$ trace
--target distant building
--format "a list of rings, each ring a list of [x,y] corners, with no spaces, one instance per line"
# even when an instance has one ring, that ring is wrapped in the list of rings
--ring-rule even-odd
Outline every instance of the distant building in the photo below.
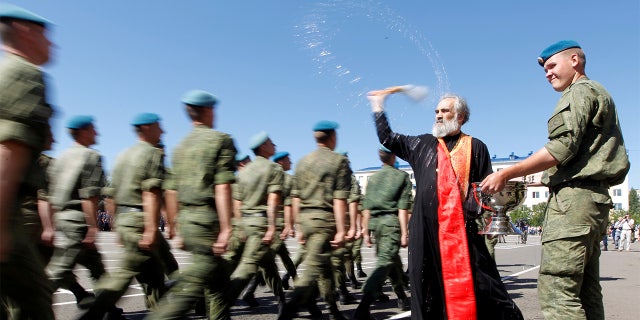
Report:
[[[541,183],[542,172],[512,180],[526,181],[528,186],[526,198],[524,204],[530,208],[534,205],[542,202],[546,202],[549,196],[549,189]],[[613,186],[608,190],[613,202],[615,210],[629,210],[629,204],[628,198],[629,194],[629,184],[627,176],[622,184]],[[513,165],[523,160],[532,155],[532,151],[526,156],[518,156],[512,153],[506,158],[498,158],[494,155],[491,160],[493,171],[496,172],[502,169]],[[359,185],[365,194],[369,177],[381,168],[380,166],[363,168],[354,172]],[[399,169],[407,172],[410,176],[414,189],[414,195],[416,186],[414,173],[412,168],[408,165],[400,165]]]

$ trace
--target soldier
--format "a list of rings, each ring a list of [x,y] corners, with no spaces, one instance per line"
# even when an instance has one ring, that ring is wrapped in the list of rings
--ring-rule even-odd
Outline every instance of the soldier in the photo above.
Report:
[[[67,149],[50,168],[51,183],[49,188],[51,195],[51,202],[56,212],[54,216],[56,228],[61,238],[56,244],[53,256],[47,267],[47,271],[56,289],[60,287],[70,290],[74,294],[79,308],[86,309],[94,300],[94,294],[87,292],[77,281],[73,271],[77,263],[84,265],[90,272],[92,278],[97,281],[105,272],[102,256],[97,249],[95,242],[98,229],[96,217],[102,189],[106,184],[101,155],[95,150],[90,147],[96,143],[97,132],[91,116],[79,115],[71,118],[66,127],[74,141],[74,145]]]
[[[398,298],[398,307],[404,310],[409,307],[410,303],[404,291],[402,276],[403,270],[397,263],[400,259],[399,254],[400,247],[408,247],[408,210],[411,200],[412,183],[408,174],[394,167],[396,158],[389,149],[381,146],[378,152],[382,165],[381,169],[370,177],[363,203],[363,229],[364,242],[368,247],[372,246],[369,233],[370,229],[375,234],[377,259],[376,267],[366,280],[363,289],[363,297],[353,316],[353,319],[370,319],[370,305],[376,299],[380,289],[388,276],[391,280],[393,288]]]
[[[361,200],[362,196],[360,186],[354,175],[352,175],[352,185],[348,203],[350,215],[355,216],[355,233],[351,248],[350,259],[347,260],[345,265],[347,276],[353,289],[360,289],[361,285],[356,276],[367,277],[367,276],[362,269],[362,260],[361,249],[363,241],[363,227],[362,223]],[[357,267],[357,275],[355,272]]]
[[[585,72],[586,56],[579,44],[571,40],[564,40],[553,44],[543,50],[538,59],[538,63],[544,70],[545,76],[555,91],[563,92],[548,122],[549,142],[533,155],[515,165],[501,170],[485,178],[481,184],[483,192],[495,193],[503,189],[507,180],[546,170],[542,182],[550,188],[550,195],[543,225],[544,231],[542,238],[542,258],[538,280],[538,293],[543,316],[548,319],[605,319],[599,273],[600,241],[606,232],[609,210],[613,204],[607,188],[623,182],[630,167],[614,101],[603,86],[587,77]]]
[[[337,136],[336,131],[338,123],[330,121],[319,121],[313,128],[317,149],[306,156],[296,166],[292,188],[292,210],[295,221],[301,226],[301,239],[306,247],[307,253],[304,262],[307,267],[302,274],[295,282],[295,287],[290,301],[286,303],[279,315],[279,319],[290,319],[294,318],[300,306],[306,306],[310,311],[316,309],[315,295],[319,281],[330,279],[331,288],[323,293],[323,300],[329,305],[331,316],[335,319],[344,319],[335,301],[333,277],[334,271],[331,261],[332,250],[343,245],[345,236],[344,223],[351,184],[351,172],[347,158],[333,152],[337,144]]]
[[[24,224],[19,208],[25,196],[43,180],[43,172],[38,167],[37,161],[50,131],[49,121],[53,111],[46,98],[46,86],[43,73],[40,67],[48,62],[50,55],[50,43],[46,34],[52,22],[36,14],[15,6],[3,3],[0,7],[0,36],[5,54],[0,62],[0,191],[0,299],[9,299],[30,319],[54,319],[54,314],[51,306],[53,288],[45,273],[43,261],[38,258],[35,247],[27,239],[24,230]]]
[[[201,90],[191,90],[181,98],[194,129],[181,141],[174,151],[172,159],[172,175],[179,203],[178,222],[178,231],[184,245],[184,249],[192,253],[193,263],[183,270],[177,282],[169,291],[157,310],[148,316],[148,319],[182,319],[194,304],[206,296],[207,310],[210,319],[230,319],[230,306],[226,304],[223,293],[228,286],[229,274],[222,256],[227,249],[231,233],[232,195],[232,184],[235,180],[235,162],[236,150],[231,135],[213,129],[214,125],[214,110],[217,100],[212,94]]]
[[[126,291],[134,276],[145,285],[148,305],[153,310],[164,291],[164,278],[160,255],[157,247],[158,225],[162,203],[162,186],[165,173],[162,150],[157,148],[163,132],[158,114],[143,113],[135,116],[131,123],[138,137],[138,143],[122,152],[118,157],[113,171],[111,187],[106,188],[106,194],[112,195],[114,204],[117,208],[116,229],[124,248],[124,252],[120,267],[117,271],[104,276],[96,283],[96,302],[80,319],[98,319],[118,301]]]
[[[280,237],[276,233],[276,216],[281,203],[282,189],[284,182],[284,172],[281,166],[268,159],[275,154],[275,145],[269,137],[267,133],[263,131],[253,136],[249,144],[250,149],[255,153],[255,159],[239,172],[237,178],[237,186],[233,191],[233,198],[240,203],[236,208],[241,211],[233,215],[241,218],[241,227],[244,237],[244,250],[237,266],[231,276],[229,290],[226,294],[230,304],[233,304],[242,291],[249,283],[260,267],[266,282],[272,289],[279,303],[284,305],[284,293],[275,260],[275,251],[270,247],[275,237]],[[257,304],[253,295],[250,291],[242,298],[253,306]]]
[[[334,282],[337,289],[337,293],[340,303],[344,305],[353,303],[356,299],[349,291],[346,285],[347,269],[346,267],[348,263],[352,261],[351,252],[352,252],[355,235],[356,219],[356,211],[352,210],[352,204],[357,205],[353,200],[354,194],[353,195],[354,189],[353,184],[355,180],[355,176],[352,173],[351,178],[351,188],[347,203],[348,207],[344,219],[345,224],[344,229],[349,231],[346,232],[344,246],[336,248],[334,248],[331,260],[335,270],[334,277]],[[345,157],[349,156],[347,152],[348,151],[340,150],[335,152]],[[354,277],[352,277],[350,282],[354,283]],[[355,286],[359,285],[356,278]],[[322,285],[328,286],[327,281]]]
[[[285,240],[291,235],[293,231],[291,215],[291,204],[290,193],[292,176],[286,172],[291,169],[291,162],[289,158],[289,153],[285,151],[275,153],[271,158],[272,161],[278,164],[283,168],[284,174],[284,183],[282,189],[282,202],[276,216],[276,232],[272,242],[271,247],[275,254],[280,257],[282,263],[287,271],[282,279],[282,286],[285,290],[289,289],[288,280],[291,277],[295,279],[297,277],[295,265],[291,259],[290,254],[286,246]],[[254,294],[258,284],[265,282],[261,273],[258,273],[247,287],[243,296],[243,300],[248,303],[254,302],[253,305],[257,305],[257,300],[255,300]]]

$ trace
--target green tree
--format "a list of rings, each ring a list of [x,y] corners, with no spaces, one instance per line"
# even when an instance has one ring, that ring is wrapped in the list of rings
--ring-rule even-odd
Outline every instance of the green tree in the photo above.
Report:
[[[524,219],[528,222],[529,222],[532,212],[532,210],[526,206],[523,205],[514,210],[509,213],[510,219],[513,222],[518,221],[516,220]]]
[[[629,209],[628,211],[632,218],[637,222],[640,217],[640,200],[638,197],[638,191],[632,188],[629,193],[628,199],[629,201]]]
[[[547,205],[547,203],[546,202],[542,202],[535,205],[534,206],[533,204],[531,217],[529,223],[534,226],[541,226],[543,225],[544,217]]]

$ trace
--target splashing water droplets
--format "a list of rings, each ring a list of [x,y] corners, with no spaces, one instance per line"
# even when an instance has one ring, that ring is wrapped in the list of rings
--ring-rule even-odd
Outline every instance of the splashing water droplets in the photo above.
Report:
[[[449,85],[444,68],[430,42],[418,31],[405,22],[404,18],[398,14],[383,2],[376,0],[326,0],[310,3],[301,23],[297,25],[297,37],[315,65],[317,74],[331,77],[339,100],[338,105],[350,105],[357,108],[367,104],[366,93],[371,90],[393,85],[408,83],[425,84],[435,83],[429,89],[433,95],[428,95],[427,102],[434,102],[434,96],[448,91]],[[430,73],[433,80],[428,80]],[[405,112],[399,112],[404,117]]]

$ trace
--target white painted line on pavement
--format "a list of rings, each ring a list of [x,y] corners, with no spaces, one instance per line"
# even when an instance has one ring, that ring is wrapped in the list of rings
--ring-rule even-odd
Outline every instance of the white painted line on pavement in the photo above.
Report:
[[[511,275],[500,278],[504,281],[505,280],[506,280],[516,277],[520,275],[540,268],[540,265],[538,265],[531,268],[515,273]]]

